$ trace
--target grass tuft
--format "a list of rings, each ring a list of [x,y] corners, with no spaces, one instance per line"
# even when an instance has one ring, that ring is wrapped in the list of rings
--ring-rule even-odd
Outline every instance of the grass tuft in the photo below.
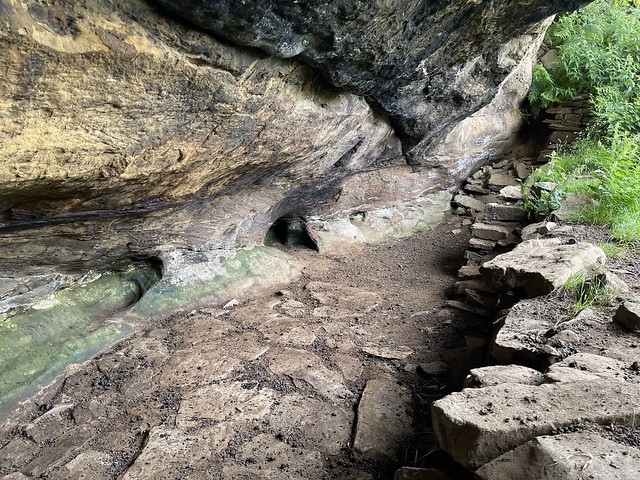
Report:
[[[577,313],[589,307],[603,307],[611,304],[619,295],[619,290],[608,283],[606,275],[601,272],[593,271],[576,273],[569,278],[561,289],[561,293],[567,295],[573,299],[575,313]]]

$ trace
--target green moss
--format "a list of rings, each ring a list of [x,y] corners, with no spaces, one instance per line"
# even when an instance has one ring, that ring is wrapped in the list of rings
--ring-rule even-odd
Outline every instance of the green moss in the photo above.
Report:
[[[116,341],[129,335],[132,331],[132,326],[105,319],[115,311],[122,310],[138,299],[141,294],[139,278],[147,276],[153,277],[160,275],[152,267],[105,274],[91,281],[60,290],[48,304],[27,308],[17,308],[3,314],[0,320],[0,415],[20,398],[34,393],[63,372],[66,365],[88,359]]]
[[[135,313],[148,317],[165,314],[186,305],[200,303],[205,301],[215,303],[226,301],[229,296],[240,290],[246,290],[258,285],[290,280],[298,270],[297,265],[293,263],[290,257],[277,249],[268,247],[256,247],[249,249],[238,249],[233,257],[220,259],[214,258],[209,261],[219,263],[208,278],[201,278],[197,281],[183,282],[178,282],[170,277],[164,279],[153,287],[133,309]],[[194,265],[193,268],[207,269],[206,264]]]

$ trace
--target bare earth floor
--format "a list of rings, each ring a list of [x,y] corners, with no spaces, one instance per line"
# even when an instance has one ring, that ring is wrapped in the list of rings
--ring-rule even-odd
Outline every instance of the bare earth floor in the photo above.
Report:
[[[342,255],[320,254],[307,249],[287,250],[306,266],[299,281],[253,300],[225,307],[209,306],[174,315],[79,367],[68,377],[52,400],[40,408],[39,416],[0,433],[0,475],[18,471],[30,477],[57,479],[187,479],[388,479],[398,465],[419,465],[434,445],[430,430],[429,403],[454,387],[468,367],[483,360],[482,335],[490,326],[469,314],[443,309],[448,288],[452,286],[468,240],[468,231],[453,235],[451,226],[444,225],[431,232],[375,245],[355,246]],[[448,372],[440,374],[436,361],[447,362]],[[393,434],[387,426],[398,426]]]

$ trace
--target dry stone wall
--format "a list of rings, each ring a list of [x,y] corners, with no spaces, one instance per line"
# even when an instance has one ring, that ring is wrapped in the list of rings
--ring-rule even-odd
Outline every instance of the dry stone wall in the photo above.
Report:
[[[637,454],[635,413],[640,406],[637,388],[640,382],[636,336],[640,323],[638,287],[631,288],[606,267],[606,256],[600,248],[577,239],[575,228],[546,220],[532,224],[518,202],[522,198],[520,182],[559,145],[576,139],[590,119],[588,105],[581,99],[548,110],[544,121],[551,129],[548,147],[534,160],[509,158],[486,167],[471,175],[454,200],[458,217],[452,223],[472,227],[466,265],[459,270],[456,288],[458,299],[449,301],[448,306],[484,315],[493,323],[493,335],[486,361],[493,365],[472,370],[461,391],[434,402],[432,410],[434,430],[442,448],[479,478],[534,478],[538,479],[635,478],[640,470],[640,458]],[[575,301],[558,293],[567,280],[585,274],[582,295],[587,289],[600,288],[615,293],[615,300],[598,308],[575,308]]]

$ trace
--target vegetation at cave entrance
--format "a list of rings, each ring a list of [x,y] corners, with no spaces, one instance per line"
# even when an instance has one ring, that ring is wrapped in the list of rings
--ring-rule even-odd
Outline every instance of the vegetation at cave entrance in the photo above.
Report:
[[[553,191],[538,195],[535,188],[525,188],[525,206],[538,213],[547,213],[556,207],[559,199],[568,192],[582,192],[596,201],[588,203],[574,220],[582,222],[609,225],[614,236],[622,240],[640,239],[640,0],[597,0],[578,11],[562,16],[549,30],[547,40],[549,46],[557,50],[557,58],[550,67],[535,65],[529,99],[535,114],[551,104],[583,95],[590,97],[594,120],[584,136],[573,144],[552,154],[549,164],[533,172],[526,186],[530,187],[551,181],[557,185]]]

